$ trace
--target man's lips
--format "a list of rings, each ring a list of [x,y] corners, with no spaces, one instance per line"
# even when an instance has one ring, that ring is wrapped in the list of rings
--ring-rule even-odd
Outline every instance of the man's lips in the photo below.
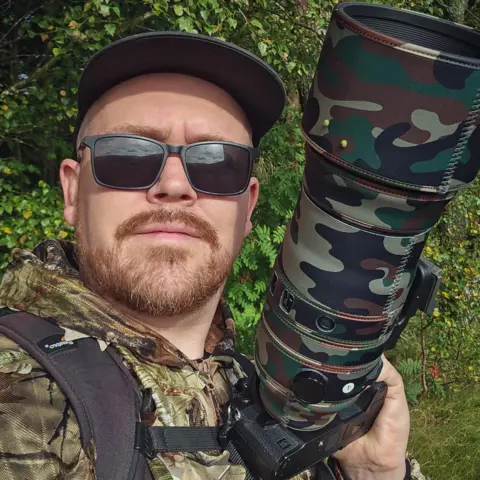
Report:
[[[197,238],[200,236],[196,230],[192,228],[185,225],[178,225],[167,224],[163,225],[151,225],[143,228],[135,233],[143,235],[148,234],[171,234],[184,235]]]

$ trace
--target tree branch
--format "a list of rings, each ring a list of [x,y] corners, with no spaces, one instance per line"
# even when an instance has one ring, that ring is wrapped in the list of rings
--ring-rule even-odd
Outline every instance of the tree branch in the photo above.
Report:
[[[30,15],[41,8],[41,6],[39,6],[21,16],[21,18],[17,20],[7,32],[3,36],[0,40],[0,44],[1,46],[3,42],[8,36],[15,28],[17,26],[24,20],[27,15]]]
[[[322,30],[322,32],[319,32],[317,31],[313,28],[307,25],[297,22],[295,22],[294,25],[301,27],[308,30],[312,32],[322,41],[324,40],[325,32],[325,30]]]
[[[31,75],[28,78],[21,80],[5,90],[0,93],[0,98],[2,98],[6,95],[14,92],[24,88],[39,78],[53,66],[57,63],[61,56],[53,56],[46,62],[41,66]]]
[[[118,29],[118,33],[122,33],[129,29],[134,27],[138,24],[149,19],[150,18],[154,16],[154,12],[150,11],[148,12],[147,12],[143,15],[128,22],[123,23]]]
[[[421,315],[420,319],[421,325],[420,334],[421,344],[422,366],[421,378],[422,382],[422,389],[424,394],[426,394],[428,390],[426,379],[426,368],[427,358],[425,344],[425,338],[423,324],[423,315]]]

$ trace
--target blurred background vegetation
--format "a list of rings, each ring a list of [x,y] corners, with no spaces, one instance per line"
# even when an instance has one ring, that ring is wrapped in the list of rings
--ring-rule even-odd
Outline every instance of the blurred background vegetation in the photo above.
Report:
[[[337,2],[324,0],[91,0],[0,0],[0,276],[7,266],[10,250],[16,246],[31,248],[46,238],[73,238],[73,230],[64,223],[58,179],[58,167],[61,160],[71,155],[71,138],[76,110],[76,88],[82,68],[92,54],[113,40],[135,33],[157,30],[179,30],[216,36],[243,46],[265,59],[281,74],[288,90],[288,105],[281,120],[262,143],[263,155],[256,172],[261,181],[261,196],[254,220],[255,227],[236,262],[226,293],[236,319],[239,349],[250,353],[272,266],[297,197],[304,164],[303,143],[300,131],[301,106],[307,94],[331,12]],[[443,269],[444,280],[439,296],[439,306],[432,315],[418,315],[411,320],[398,345],[389,355],[404,377],[412,408],[413,428],[410,448],[434,479],[480,479],[480,343],[480,184],[479,180],[454,200],[432,233],[424,254]],[[437,0],[405,1],[386,0],[381,3],[426,13],[480,28],[480,0]]]

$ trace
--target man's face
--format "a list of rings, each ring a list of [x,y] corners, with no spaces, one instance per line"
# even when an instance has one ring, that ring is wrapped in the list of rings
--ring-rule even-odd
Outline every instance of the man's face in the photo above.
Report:
[[[258,181],[252,178],[246,192],[240,196],[222,197],[196,193],[188,182],[179,154],[171,154],[157,183],[147,190],[118,190],[102,187],[95,182],[92,173],[90,151],[86,148],[80,163],[70,159],[63,160],[60,173],[65,202],[65,220],[76,227],[79,265],[83,281],[102,296],[121,304],[127,309],[152,315],[176,315],[197,310],[221,290],[245,237],[251,230],[250,218],[258,196]],[[220,138],[240,144],[251,145],[249,126],[240,107],[226,92],[211,84],[192,77],[172,74],[156,74],[134,78],[110,90],[90,109],[80,131],[79,141],[85,136],[109,133],[130,133],[152,138],[169,144],[180,145]],[[142,233],[153,230],[157,233]]]

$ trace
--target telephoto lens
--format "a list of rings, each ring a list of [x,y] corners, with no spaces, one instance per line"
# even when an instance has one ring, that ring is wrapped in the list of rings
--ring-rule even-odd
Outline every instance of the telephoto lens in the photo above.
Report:
[[[351,407],[376,380],[382,368],[382,355],[400,318],[417,271],[419,260],[430,231],[455,193],[473,181],[480,167],[479,93],[480,81],[480,36],[477,31],[429,16],[395,8],[362,3],[341,3],[333,12],[302,119],[302,128],[305,140],[306,165],[296,209],[287,229],[274,269],[263,314],[257,330],[255,356],[261,401],[268,413],[288,428],[307,432],[322,429],[344,410]]]

